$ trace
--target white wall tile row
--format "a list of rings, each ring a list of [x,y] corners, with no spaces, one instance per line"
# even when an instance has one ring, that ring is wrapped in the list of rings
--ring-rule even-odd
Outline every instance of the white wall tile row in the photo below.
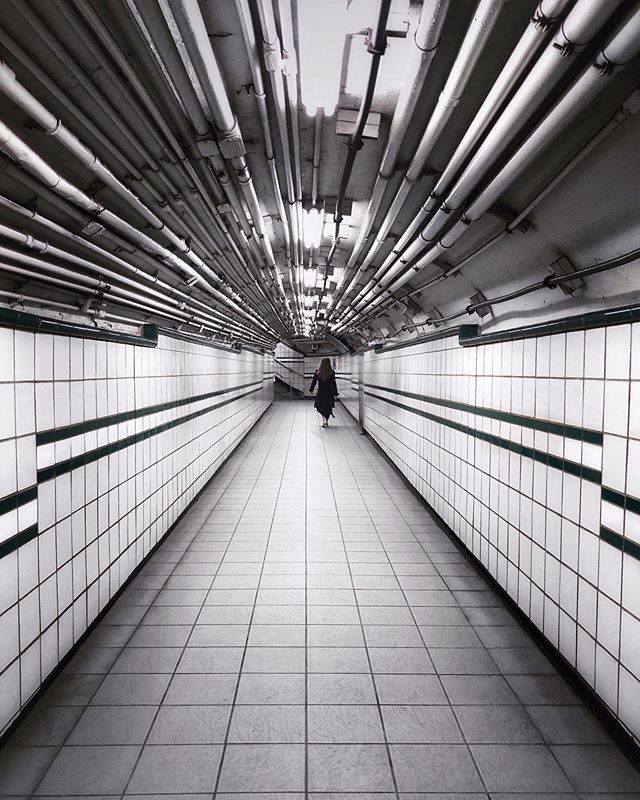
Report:
[[[161,336],[157,348],[145,348],[123,343],[79,339],[0,328],[0,554],[0,734],[11,722],[43,682],[265,410],[271,400],[272,358],[247,352],[230,352]]]
[[[352,390],[342,398],[353,415],[358,416],[358,360],[364,358],[363,394],[365,427],[429,503],[634,736],[640,737],[640,469],[640,324],[631,324],[462,348],[454,337],[396,350],[341,358],[340,371],[353,370]]]

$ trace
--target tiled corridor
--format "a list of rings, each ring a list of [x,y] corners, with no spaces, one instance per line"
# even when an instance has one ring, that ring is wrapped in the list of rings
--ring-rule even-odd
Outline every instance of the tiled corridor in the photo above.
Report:
[[[640,777],[490,588],[437,525],[388,463],[340,408],[334,426],[322,431],[310,402],[274,404],[120,598],[0,754],[0,797],[173,798],[211,800],[276,798],[480,800],[485,797],[526,800],[640,798]]]

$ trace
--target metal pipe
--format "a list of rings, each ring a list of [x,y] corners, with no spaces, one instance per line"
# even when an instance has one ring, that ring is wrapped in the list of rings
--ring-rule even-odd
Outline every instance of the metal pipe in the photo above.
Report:
[[[399,288],[409,279],[410,273],[404,273],[429,242],[451,219],[451,210],[456,206],[451,198],[462,196],[462,186],[469,194],[475,185],[477,175],[483,172],[486,162],[496,158],[506,147],[510,132],[520,130],[528,118],[531,108],[539,106],[557,80],[568,68],[563,59],[577,48],[583,48],[594,39],[597,33],[616,8],[616,3],[609,0],[583,0],[574,7],[565,20],[560,30],[546,48],[504,111],[494,124],[445,202],[423,231],[420,236],[398,259],[396,254],[387,258],[374,277],[359,294],[360,299],[353,312],[352,317],[363,307],[376,297]],[[451,245],[452,235],[448,234],[443,244],[439,242],[431,245],[415,266],[428,264]],[[465,223],[459,220],[454,226],[451,234],[459,235],[465,227]],[[556,135],[557,131],[545,126],[547,138]],[[401,281],[392,282],[401,272],[409,276]],[[504,168],[500,173],[504,181],[505,173]],[[515,155],[508,163],[514,165]],[[500,134],[496,139],[496,130]],[[565,102],[566,94],[561,102]]]
[[[432,62],[440,44],[442,30],[451,0],[426,0],[422,8],[418,25],[413,35],[414,46],[408,60],[406,75],[412,77],[401,88],[393,115],[386,145],[382,156],[369,202],[365,211],[357,240],[346,266],[346,271],[353,268],[368,238],[388,184],[394,173],[401,144],[412,116]],[[360,272],[347,282],[347,272],[345,271],[342,284],[337,291],[332,305],[335,305],[345,291],[359,279]]]
[[[289,223],[283,201],[276,165],[272,133],[268,113],[266,95],[255,35],[248,0],[235,0],[236,8],[241,25],[253,81],[254,95],[256,99],[263,137],[264,154],[267,159],[274,196],[281,222],[285,245],[286,262],[291,263],[291,237]]]
[[[406,173],[403,181],[395,196],[391,206],[381,224],[373,244],[361,266],[362,271],[366,270],[385,241],[407,198],[413,187],[421,179],[429,155],[456,107],[465,93],[470,76],[492,32],[500,12],[506,0],[480,0],[475,11],[449,75],[439,96],[437,103]]]
[[[208,104],[214,126],[218,134],[221,155],[231,164],[237,179],[269,267],[275,268],[275,260],[262,213],[246,158],[246,150],[238,122],[231,108],[220,70],[211,45],[203,17],[197,0],[175,0],[171,6],[174,17],[193,63]]]
[[[195,281],[206,287],[207,291],[219,300],[230,307],[233,311],[261,328],[266,327],[262,321],[253,317],[232,299],[212,286],[190,265],[180,259],[173,253],[102,206],[60,175],[3,123],[0,120],[0,148],[29,172],[58,194],[102,221],[108,226],[114,228],[148,252],[160,257],[163,261]],[[202,262],[205,270],[213,275],[207,265]]]

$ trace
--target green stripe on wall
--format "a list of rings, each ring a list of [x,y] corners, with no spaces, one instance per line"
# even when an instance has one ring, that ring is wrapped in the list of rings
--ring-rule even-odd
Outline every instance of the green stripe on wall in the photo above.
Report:
[[[617,549],[631,556],[636,559],[640,560],[640,545],[637,543],[603,526],[600,529],[600,538]]]
[[[62,427],[36,433],[36,445],[44,445],[69,438],[116,424],[122,423],[163,411],[170,410],[225,394],[230,392],[255,386],[262,385],[262,381],[256,381],[238,385],[203,394],[120,413],[106,416]]]
[[[475,406],[463,403],[405,391],[374,384],[364,384],[370,388],[387,392],[444,407],[485,417],[535,430],[556,434],[568,438],[601,446],[603,442],[603,434],[597,431],[550,421],[537,419],[525,416],[483,407]]]
[[[436,415],[406,405],[382,396],[374,394],[365,390],[365,394],[371,397],[415,414],[481,440],[532,459],[536,461],[600,485],[602,478],[601,472],[574,462],[508,440],[452,421]]]
[[[36,523],[6,540],[0,543],[0,558],[2,558],[9,554],[38,536],[39,531]]]
[[[606,487],[602,487],[602,499],[612,504],[636,514],[640,515],[640,500],[636,498]]]
[[[4,514],[17,508],[37,498],[37,487],[35,485],[19,491],[0,499],[0,514]]]
[[[262,391],[260,381],[260,387],[237,396],[188,414],[157,426],[87,452],[42,469],[37,472],[38,484],[67,473],[79,467],[95,461],[145,440],[239,400]]]

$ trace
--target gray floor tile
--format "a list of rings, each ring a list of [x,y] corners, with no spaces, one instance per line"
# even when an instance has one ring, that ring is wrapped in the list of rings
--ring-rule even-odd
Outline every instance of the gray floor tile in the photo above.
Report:
[[[519,701],[507,682],[502,676],[495,675],[474,675],[470,676],[456,675],[443,675],[442,682],[450,702],[455,705],[516,705]]]
[[[240,647],[189,647],[185,649],[176,669],[176,673],[236,673],[240,671],[244,649]]]
[[[304,790],[305,782],[304,745],[296,744],[229,744],[226,750],[221,770],[218,788],[218,792],[269,792],[273,793],[296,792]]]
[[[191,606],[162,606],[164,607],[153,606],[147,612],[142,620],[142,625],[192,625],[196,620],[200,611],[199,607]]]
[[[514,744],[490,745],[470,745],[472,752],[489,792],[572,792],[573,788],[549,749],[544,745],[532,745]]]
[[[431,744],[460,743],[464,741],[455,717],[450,707],[442,705],[383,705],[382,710],[387,738],[390,744]]]
[[[491,648],[489,652],[502,673],[506,675],[555,674],[557,671],[538,647],[527,647],[525,648]]]
[[[116,794],[123,791],[136,762],[140,750],[139,746],[64,746],[59,752],[37,789],[36,795],[109,794]]]
[[[445,625],[420,625],[419,628],[425,643],[428,648],[467,648],[474,649],[483,647],[482,643],[471,625]]]
[[[438,678],[434,675],[428,675],[420,674],[416,675],[404,674],[399,675],[387,674],[376,674],[375,682],[381,704],[400,705],[440,705],[447,704],[447,700]]]
[[[87,704],[105,679],[104,675],[89,675],[69,674],[61,673],[55,680],[50,688],[46,690],[41,700],[43,705],[78,705],[83,706]]]
[[[309,625],[307,629],[307,642],[309,646],[320,647],[364,647],[364,639],[360,625]]]
[[[253,705],[258,704],[279,705],[296,704],[305,704],[305,676],[301,674],[268,673],[264,674],[252,673],[243,673],[240,678],[236,703],[241,704]]]
[[[122,652],[111,669],[111,674],[126,673],[138,673],[142,674],[155,673],[172,673],[175,669],[182,652],[181,648],[169,647],[127,647]]]
[[[173,677],[166,694],[164,702],[171,705],[227,705],[232,703],[237,683],[237,676],[233,674],[180,674]]]
[[[611,740],[605,729],[589,710],[581,706],[541,706],[528,706],[527,711],[547,742],[554,744],[610,744]]]
[[[58,748],[53,746],[12,746],[3,747],[0,753],[0,795],[23,794],[30,794],[36,786],[48,768],[58,752]]]
[[[309,625],[316,624],[330,624],[335,625],[339,624],[356,625],[360,625],[360,619],[358,613],[358,609],[355,605],[349,606],[337,606],[317,605],[307,607],[307,621]]]
[[[305,625],[276,624],[262,625],[252,624],[248,641],[249,646],[258,647],[270,646],[271,647],[304,647],[305,643]]]
[[[88,707],[73,730],[66,744],[73,745],[128,745],[143,744],[153,721],[156,711],[156,706],[125,706],[110,705],[106,706],[92,706]]]
[[[371,665],[373,673],[398,673],[421,674],[431,674],[436,671],[427,652],[424,648],[382,647],[369,647],[368,651],[371,661]]]
[[[307,651],[307,669],[309,673],[370,673],[370,668],[365,648],[350,647],[309,647]]]
[[[466,746],[453,744],[435,745],[399,745],[391,745],[391,756],[400,792],[448,792],[452,793],[481,792],[484,786]]]
[[[417,626],[375,625],[364,625],[364,633],[368,647],[424,647],[424,643]]]
[[[487,675],[500,673],[497,666],[486,650],[475,648],[464,649],[460,648],[437,648],[427,648],[436,670],[439,674],[458,675]]]
[[[633,767],[617,747],[609,745],[554,745],[551,749],[565,772],[572,781],[579,792],[592,792],[610,793],[633,792],[640,793],[640,772]]]
[[[175,706],[165,705],[160,708],[148,739],[148,744],[223,744],[231,710],[229,706]]]
[[[581,705],[579,698],[569,686],[564,679],[556,675],[516,675],[506,677],[509,683],[524,705]]]
[[[387,791],[393,790],[393,781],[386,748],[382,745],[324,744],[312,744],[308,748],[309,767],[309,791],[358,792]]]
[[[247,647],[243,665],[243,672],[253,672],[262,673],[266,672],[283,673],[299,672],[304,674],[305,668],[305,647]]]
[[[305,607],[301,605],[287,606],[270,606],[262,605],[256,607],[253,616],[253,625],[291,624],[295,625],[300,624],[304,625],[305,621]]]
[[[303,705],[237,705],[234,709],[228,739],[229,743],[305,743],[305,709]]]
[[[308,711],[308,742],[313,743],[384,743],[384,736],[378,707],[373,705],[346,706],[334,705],[310,705]]]
[[[310,674],[307,681],[308,685],[308,703],[313,704],[376,704],[376,699],[373,681],[370,674],[355,674]]]
[[[193,629],[189,641],[189,646],[200,647],[243,647],[246,643],[249,627],[248,625],[207,625],[197,624]]]
[[[95,694],[91,702],[97,705],[158,705],[161,701],[169,683],[171,675],[167,674],[109,674],[104,680]]]
[[[191,625],[156,625],[146,624],[139,627],[131,637],[128,643],[128,647],[184,647],[191,632]]]
[[[467,742],[472,743],[501,744],[519,744],[542,743],[542,736],[530,717],[522,707],[518,706],[459,706],[455,707],[455,712]]]
[[[212,792],[215,782],[222,751],[221,745],[174,745],[170,746],[148,745],[142,752],[129,786],[129,792],[145,794],[172,792],[196,793],[203,792]]]
[[[42,704],[37,704],[16,731],[11,741],[12,745],[34,746],[61,745],[76,723],[82,713],[82,707],[76,706],[49,706]]]

